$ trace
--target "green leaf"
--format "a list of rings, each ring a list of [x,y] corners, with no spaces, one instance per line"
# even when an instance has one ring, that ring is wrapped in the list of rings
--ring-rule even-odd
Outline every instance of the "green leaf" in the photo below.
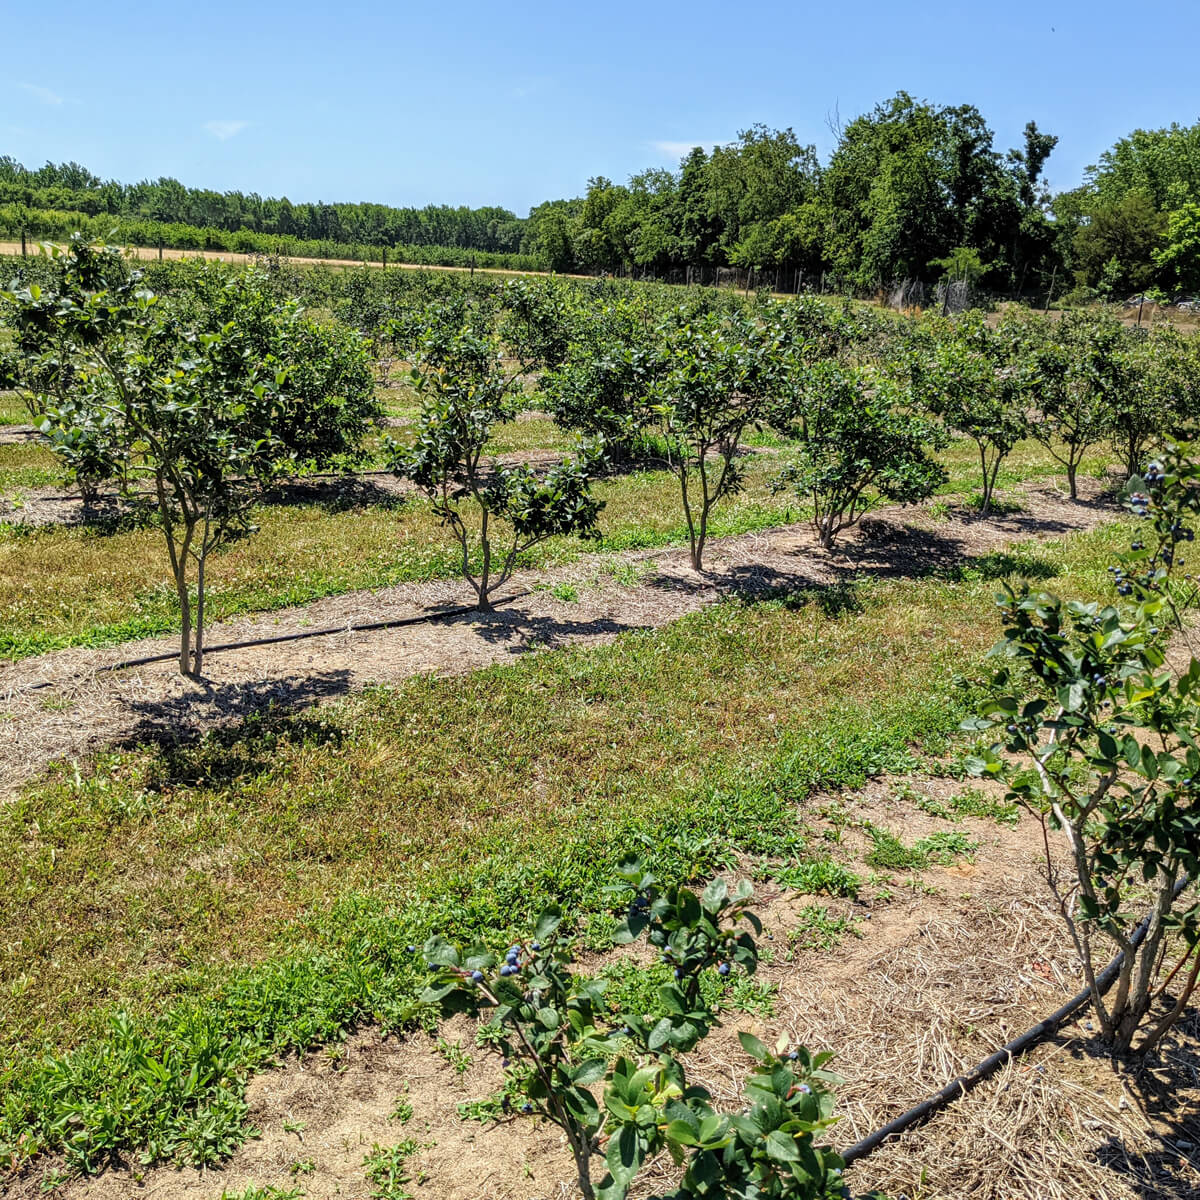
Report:
[[[740,1031],[737,1036],[745,1052],[761,1062],[766,1062],[770,1057],[770,1052],[764,1043],[754,1035],[744,1031]]]
[[[436,935],[428,939],[423,948],[423,953],[426,961],[436,965],[447,967],[457,967],[459,963],[459,953],[457,949],[443,938]]]
[[[669,1017],[664,1017],[656,1023],[647,1041],[647,1047],[651,1050],[658,1050],[669,1041],[674,1028],[672,1021]]]
[[[606,1155],[606,1162],[615,1182],[626,1186],[631,1182],[640,1167],[644,1153],[636,1127],[632,1125],[624,1125],[617,1134],[610,1139]]]
[[[719,877],[710,881],[703,891],[702,902],[705,909],[709,911],[717,911],[728,895],[728,886],[726,881]]]
[[[580,1086],[585,1086],[595,1082],[604,1076],[606,1065],[604,1059],[593,1059],[582,1064],[573,1071],[572,1078],[574,1083]]]
[[[695,1128],[686,1121],[678,1119],[668,1123],[665,1130],[665,1137],[670,1141],[682,1146],[696,1146],[701,1140]]]
[[[794,1163],[799,1161],[801,1157],[794,1139],[776,1129],[767,1134],[765,1145],[769,1157],[778,1162]]]

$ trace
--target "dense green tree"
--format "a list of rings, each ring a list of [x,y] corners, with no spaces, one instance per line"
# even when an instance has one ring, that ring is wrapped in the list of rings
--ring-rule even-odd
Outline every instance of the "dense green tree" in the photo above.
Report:
[[[1168,215],[1163,243],[1153,254],[1153,265],[1163,285],[1173,291],[1200,292],[1200,204],[1189,200]]]
[[[993,148],[993,136],[978,110],[968,105],[940,109],[902,92],[846,126],[821,181],[821,201],[827,229],[825,255],[836,272],[862,288],[875,288],[900,278],[934,280],[938,269],[930,265],[948,256],[955,247],[973,248],[1008,283],[1016,287],[1029,268],[1029,257],[1049,241],[1039,219],[1043,201],[1036,184],[1055,140],[1027,125],[1024,150],[1010,152],[1007,164]]]
[[[820,173],[814,147],[800,144],[791,129],[773,131],[760,124],[740,132],[736,143],[715,147],[706,167],[709,213],[720,231],[719,245],[728,263],[747,266],[763,266],[777,261],[778,240],[770,232],[773,223],[785,214],[804,205],[815,193]]]
[[[175,179],[163,178],[128,184],[105,182],[77,163],[48,164],[37,170],[29,170],[10,157],[0,160],[0,205],[18,203],[35,208],[142,218],[199,227],[384,246],[405,245],[434,245],[497,252],[517,252],[526,224],[508,210],[490,205],[478,209],[431,205],[420,208],[397,208],[373,203],[293,204],[286,198],[264,198],[254,193],[188,188]]]
[[[1162,245],[1167,223],[1165,215],[1156,208],[1150,195],[1142,190],[1132,190],[1116,200],[1105,202],[1085,213],[1074,236],[1072,246],[1073,262],[1078,283],[1086,287],[1099,289],[1106,298],[1114,298],[1148,287],[1155,277],[1154,255]]]
[[[1087,186],[1099,205],[1114,205],[1131,192],[1144,193],[1153,208],[1160,211],[1174,208],[1187,199],[1200,199],[1200,122],[1186,127],[1175,124],[1156,130],[1135,130],[1102,154],[1098,164],[1088,168]]]
[[[709,157],[701,146],[692,149],[682,162],[679,175],[678,202],[678,251],[680,261],[686,265],[699,267],[713,263],[720,252],[721,225],[719,217],[713,212],[709,202],[707,180]]]

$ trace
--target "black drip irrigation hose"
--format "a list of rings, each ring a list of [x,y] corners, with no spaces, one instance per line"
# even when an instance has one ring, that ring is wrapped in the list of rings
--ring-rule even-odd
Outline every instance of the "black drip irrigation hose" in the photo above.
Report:
[[[1091,991],[1086,987],[1058,1010],[995,1052],[971,1070],[956,1078],[935,1094],[862,1139],[840,1154],[847,1166],[865,1157],[888,1139],[921,1123],[952,1101],[964,1095],[1001,1067],[1053,1034],[1065,1022],[1091,1002]],[[1098,989],[1103,996],[1116,980],[1125,954],[1120,952],[1096,978]],[[1139,946],[1147,934],[1151,920],[1149,913],[1135,930],[1130,939],[1133,950]],[[1186,873],[1176,884],[1172,898],[1176,900],[1190,881]]]
[[[292,642],[318,637],[388,630],[459,617],[483,611],[476,604],[446,609],[433,613],[355,625],[333,626],[237,642],[221,643],[203,648],[205,656],[226,651]],[[175,660],[179,657],[177,650],[95,667],[95,674],[108,673]],[[506,596],[492,602],[493,608],[528,596],[532,593],[527,590]],[[53,680],[31,685],[21,691],[31,691],[56,686],[59,681]]]

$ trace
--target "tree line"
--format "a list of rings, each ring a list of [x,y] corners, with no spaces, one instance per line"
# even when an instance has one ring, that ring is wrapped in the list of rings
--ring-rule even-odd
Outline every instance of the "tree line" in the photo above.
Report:
[[[293,203],[287,198],[262,197],[256,193],[190,188],[168,177],[128,184],[103,180],[78,163],[47,164],[32,171],[9,156],[0,157],[0,204],[19,204],[31,208],[136,219],[232,232],[244,231],[302,240],[378,246],[443,246],[502,253],[519,252],[525,224],[509,210],[493,206],[472,209],[465,206],[432,205],[401,208],[371,203]]]
[[[46,164],[34,170],[0,156],[0,225],[36,236],[61,236],[77,227],[102,237],[111,229],[142,244],[381,260],[385,255],[438,265],[491,265],[570,272],[631,274],[674,281],[711,282],[721,268],[738,268],[786,291],[828,286],[865,295],[907,280],[925,290],[952,279],[1011,296],[1114,300],[1149,290],[1158,299],[1200,291],[1200,124],[1134,131],[1103,153],[1078,187],[1051,195],[1044,172],[1058,139],[1029,121],[1019,146],[1001,152],[983,115],[973,105],[938,106],[901,92],[845,124],[834,123],[838,143],[825,163],[791,131],[752,126],[727,145],[693,148],[674,170],[650,167],[622,183],[595,176],[582,196],[541,202],[524,219],[501,207],[397,207],[366,203],[301,203],[249,193],[190,188],[169,177],[130,184],[102,180],[79,163]]]

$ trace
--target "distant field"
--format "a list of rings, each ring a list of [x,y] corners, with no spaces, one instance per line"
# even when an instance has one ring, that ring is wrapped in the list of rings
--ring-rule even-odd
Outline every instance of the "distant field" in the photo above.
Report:
[[[239,252],[193,249],[183,250],[167,248],[126,246],[126,253],[140,260],[176,260],[197,258],[235,264],[249,263],[259,256]],[[483,273],[507,276],[539,276],[551,274],[550,272],[526,271],[492,267],[433,266],[389,261],[385,269],[394,268],[408,270],[465,273]],[[383,269],[383,263],[361,259],[293,257],[288,260],[295,264],[352,267],[366,266]],[[0,256],[21,257],[21,242],[0,241]],[[27,248],[30,253],[37,253],[41,242],[30,238]],[[572,278],[589,278],[581,275]]]

